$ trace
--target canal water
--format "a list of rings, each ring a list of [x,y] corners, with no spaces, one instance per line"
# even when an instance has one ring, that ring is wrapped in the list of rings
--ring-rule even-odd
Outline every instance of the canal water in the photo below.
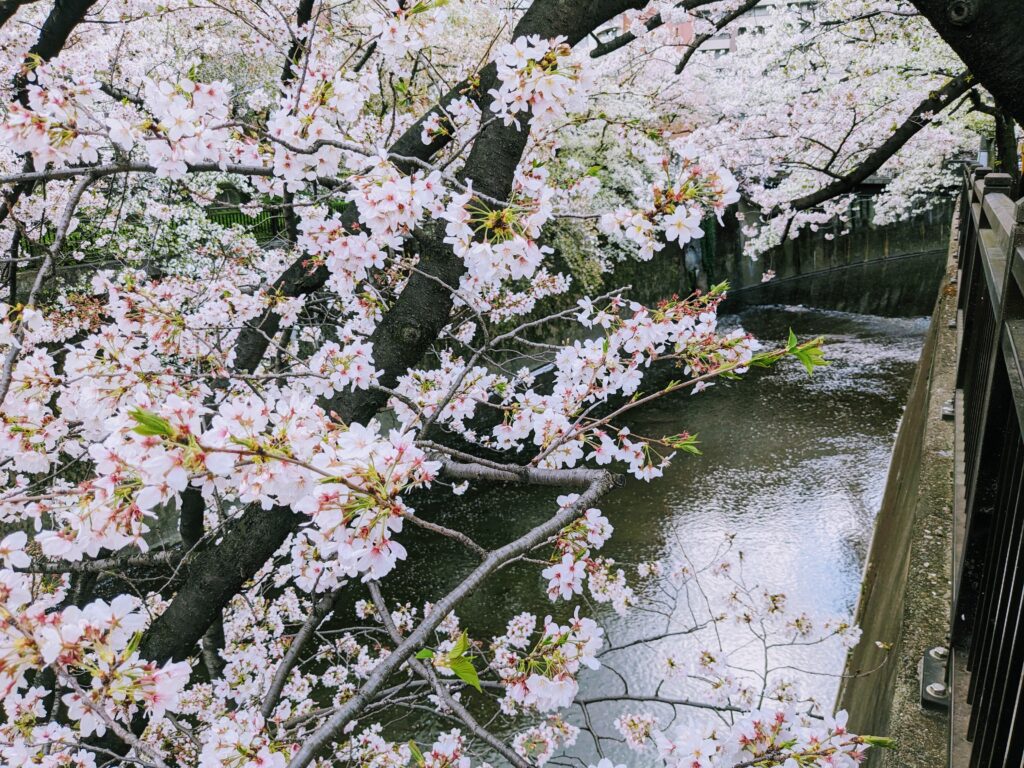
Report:
[[[786,595],[787,607],[814,615],[853,614],[874,515],[881,502],[892,444],[927,326],[928,318],[891,318],[774,306],[752,309],[722,319],[726,325],[741,326],[769,345],[782,343],[791,327],[802,338],[824,335],[829,365],[810,377],[795,361],[719,384],[698,395],[668,397],[630,419],[629,426],[640,435],[669,435],[685,430],[699,435],[702,456],[678,456],[663,478],[647,483],[631,479],[600,504],[616,531],[600,553],[626,565],[648,561],[705,563],[714,559],[726,535],[734,535],[733,552],[743,551],[742,580]],[[426,498],[413,500],[421,516],[461,528],[486,547],[497,546],[552,514],[554,493],[501,487],[476,487],[459,499],[432,506]],[[568,604],[548,602],[539,565],[518,563],[500,572],[468,599],[458,611],[464,627],[475,640],[502,633],[505,621],[523,611],[565,618]],[[631,694],[650,695],[661,683],[660,697],[703,698],[702,689],[691,682],[663,683],[665,656],[696,651],[691,637],[678,637],[610,654],[602,660],[615,669],[582,674],[582,698],[614,696],[628,686]],[[387,580],[389,597],[419,603],[440,597],[474,562],[457,547],[408,529],[402,534],[411,555]],[[641,604],[651,601],[659,612],[633,611],[621,617],[607,604],[583,606],[598,616],[615,646],[692,623],[693,605],[670,605],[665,576],[636,583]],[[830,707],[844,661],[844,648],[833,641],[806,648],[773,648],[772,665],[790,667],[786,674],[808,694]],[[708,712],[602,701],[588,707],[597,729],[615,735],[611,723],[624,712],[648,709],[659,716],[660,725],[698,723]],[[715,641],[733,650],[732,663],[757,669],[763,649],[743,626],[726,621]],[[572,754],[586,760],[595,759],[593,741],[583,734]],[[422,712],[410,715],[423,729],[451,724],[425,722]],[[621,744],[603,743],[605,753],[624,757]],[[507,734],[514,729],[498,717],[492,727]]]

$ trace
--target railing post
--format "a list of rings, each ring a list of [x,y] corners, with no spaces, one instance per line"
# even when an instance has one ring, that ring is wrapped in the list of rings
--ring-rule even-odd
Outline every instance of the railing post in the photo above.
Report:
[[[987,228],[997,235],[1001,253],[997,255],[1005,260],[1005,265],[1002,270],[1001,281],[997,281],[996,287],[998,294],[992,297],[997,324],[1001,324],[1006,314],[1008,295],[1013,280],[1012,269],[1015,249],[1014,242],[1016,230],[1016,209],[1013,221],[1007,221],[1006,208],[1012,202],[1010,197],[1013,186],[1013,178],[1007,173],[990,173],[984,176],[981,214],[982,226]],[[1006,200],[995,201],[995,197],[1002,197]],[[999,333],[995,342],[999,343]]]
[[[1024,198],[1014,203],[1012,227],[1008,234],[1006,280],[1004,291],[1003,313],[1004,321],[1018,321],[1024,318],[1024,251],[1024,202]]]
[[[991,194],[1000,194],[1009,196],[1012,185],[1012,178],[1009,174],[990,172],[983,176],[983,199]]]
[[[1014,249],[1024,246],[1024,197],[1015,202],[1015,212],[1014,221],[1015,225],[1013,234],[1011,239]]]
[[[980,166],[973,169],[971,176],[971,188],[974,192],[976,182],[981,181],[988,175],[995,172],[994,170],[986,166]]]
[[[966,191],[962,214],[962,224],[959,235],[960,252],[962,256],[960,260],[961,269],[965,270],[964,277],[969,279],[963,282],[969,283],[974,278],[973,259],[977,238],[977,221],[974,215],[974,204],[981,205],[981,198],[978,194],[979,186],[983,186],[985,177],[993,171],[987,167],[982,166],[972,168],[968,174]]]
[[[983,200],[986,177],[994,173],[993,169],[983,166],[975,169],[972,176],[971,191],[971,202],[980,204]]]
[[[974,164],[963,167],[959,206],[958,227],[959,233],[957,259],[958,264],[962,270],[964,264],[965,244],[965,235],[967,231],[971,210],[974,176],[975,172],[979,166]]]

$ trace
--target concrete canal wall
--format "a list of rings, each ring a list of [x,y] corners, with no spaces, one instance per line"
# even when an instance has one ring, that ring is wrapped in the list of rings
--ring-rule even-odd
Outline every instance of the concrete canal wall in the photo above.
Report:
[[[705,226],[709,231],[700,242],[701,251],[697,270],[688,268],[686,254],[676,246],[666,247],[649,262],[624,261],[602,279],[602,288],[633,285],[630,296],[644,303],[653,303],[674,293],[684,297],[694,289],[727,280],[731,287],[726,311],[748,306],[772,304],[800,305],[883,316],[921,316],[930,314],[934,305],[935,288],[944,270],[949,236],[952,204],[944,202],[910,220],[881,226],[871,223],[870,199],[859,202],[843,235],[837,227],[822,228],[815,232],[808,231],[754,260],[743,254],[743,237],[734,210],[725,215],[725,225]],[[769,268],[776,274],[773,280],[762,283],[762,277]]]
[[[948,646],[952,572],[953,466],[954,425],[942,412],[955,393],[956,328],[955,258],[957,243],[955,231],[950,238],[945,278],[941,281],[929,331],[897,435],[886,488],[867,559],[856,618],[863,630],[862,642],[850,653],[838,698],[838,707],[850,711],[850,729],[857,733],[890,736],[897,743],[894,750],[875,750],[867,764],[873,768],[937,768],[947,765],[948,719],[946,711],[922,708],[919,665],[931,648]]]

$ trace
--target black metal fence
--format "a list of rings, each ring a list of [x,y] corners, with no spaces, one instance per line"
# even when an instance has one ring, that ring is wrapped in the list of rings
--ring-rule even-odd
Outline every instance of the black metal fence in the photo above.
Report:
[[[982,168],[966,169],[960,205],[957,402],[955,407],[957,443],[954,526],[954,558],[951,684],[951,767],[958,768],[1021,767],[1024,763],[1024,437],[1024,201],[1015,204],[1010,195],[1011,177]]]

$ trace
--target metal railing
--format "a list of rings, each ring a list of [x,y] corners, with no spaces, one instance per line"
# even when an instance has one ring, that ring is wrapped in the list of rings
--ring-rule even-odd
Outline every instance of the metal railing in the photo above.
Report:
[[[966,170],[960,202],[958,265],[959,269],[955,495],[954,513],[951,688],[951,738],[950,763],[953,768],[984,768],[1008,766],[1019,768],[1024,764],[1024,494],[1024,220],[1024,200],[1017,204],[1009,197],[1011,176],[971,167]]]

